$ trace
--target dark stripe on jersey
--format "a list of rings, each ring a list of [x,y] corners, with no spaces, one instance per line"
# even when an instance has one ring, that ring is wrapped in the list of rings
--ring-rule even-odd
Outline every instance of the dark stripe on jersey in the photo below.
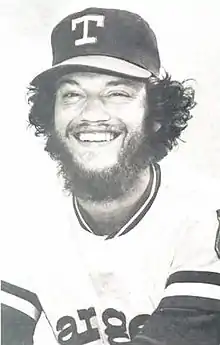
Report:
[[[156,181],[155,191],[150,200],[149,201],[149,202],[139,215],[139,216],[134,219],[134,220],[125,230],[120,236],[121,236],[127,233],[135,227],[141,220],[144,217],[151,207],[157,195],[161,182],[161,174],[160,167],[158,164],[154,164],[156,175],[155,177]],[[152,185],[151,183],[151,187],[152,189]]]
[[[76,216],[81,227],[88,232],[91,232],[88,228],[84,223],[81,218],[79,213],[76,207],[76,204],[78,202],[74,200],[74,196],[73,199],[73,206]],[[80,212],[82,213],[86,213],[86,211],[81,210]],[[77,206],[80,208],[80,205]],[[89,218],[89,215],[86,216]]]
[[[33,336],[36,325],[36,322],[32,318],[18,310],[8,306],[4,304],[1,304],[1,345],[29,345],[33,344]]]
[[[220,286],[220,273],[211,272],[205,271],[180,271],[172,274],[168,279],[166,285],[166,287],[174,283],[199,283],[210,284]]]
[[[200,310],[214,312],[220,312],[220,300],[210,298],[191,296],[172,296],[170,297],[166,297],[162,299],[157,309],[162,311],[164,309],[176,310],[177,309],[188,310],[186,309],[192,310],[192,309],[196,310]]]
[[[140,201],[137,205],[133,213],[133,214],[130,215],[129,219],[132,219],[130,218],[135,217],[135,215],[142,206],[146,201],[148,199],[152,189],[154,179],[157,180],[156,176],[156,173],[154,175],[154,171],[152,166],[150,166],[150,177],[149,182],[145,191]],[[151,201],[151,199],[150,198],[149,202],[141,213],[140,215],[135,218],[134,219],[130,225],[126,227],[126,229],[118,236],[121,236],[125,234],[131,230],[139,221],[138,222],[139,216],[142,220],[142,212],[144,212],[144,210],[146,210]],[[124,227],[129,220],[118,230],[117,230],[111,234],[106,238],[106,240],[111,239],[115,237],[122,227]],[[156,167],[155,170],[156,171]]]
[[[36,309],[40,312],[42,311],[42,308],[40,303],[36,294],[24,289],[4,281],[1,281],[1,290],[15,296],[27,301],[34,305]]]
[[[215,248],[214,246],[217,255],[219,259],[220,257],[220,209],[218,209],[217,211],[216,209],[218,223],[218,227],[216,235],[215,244]]]

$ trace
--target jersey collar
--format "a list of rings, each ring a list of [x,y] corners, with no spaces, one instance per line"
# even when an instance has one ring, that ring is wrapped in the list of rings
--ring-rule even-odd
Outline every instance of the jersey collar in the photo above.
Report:
[[[123,225],[120,229],[113,233],[107,236],[102,236],[106,239],[111,239],[125,234],[132,230],[138,224],[148,211],[152,205],[155,199],[159,189],[161,181],[161,175],[160,168],[158,164],[152,164],[150,167],[150,180],[146,189],[143,196],[140,201],[136,211],[130,218],[125,225]],[[73,204],[76,216],[82,228],[94,234],[93,230],[89,225],[84,216],[83,216],[78,203],[76,197],[73,197]]]

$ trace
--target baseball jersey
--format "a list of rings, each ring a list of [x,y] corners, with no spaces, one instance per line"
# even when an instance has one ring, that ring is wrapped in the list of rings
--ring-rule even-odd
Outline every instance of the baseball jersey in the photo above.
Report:
[[[45,342],[44,326],[48,327],[55,341],[63,345],[80,344],[105,344],[128,343],[132,341],[158,308],[182,308],[220,312],[220,262],[219,255],[220,243],[218,214],[208,199],[193,186],[189,191],[187,187],[188,183],[181,185],[182,178],[174,180],[173,172],[169,171],[169,178],[166,182],[166,164],[162,169],[162,177],[159,165],[155,164],[151,166],[151,179],[147,190],[136,212],[118,232],[108,236],[96,236],[85,219],[75,198],[63,196],[57,198],[51,209],[45,209],[40,224],[38,219],[32,226],[31,232],[35,231],[34,242],[30,233],[31,248],[37,247],[38,255],[28,254],[22,255],[22,248],[15,261],[5,271],[2,278],[2,303],[36,321],[44,320],[43,326],[36,326],[35,338]]]

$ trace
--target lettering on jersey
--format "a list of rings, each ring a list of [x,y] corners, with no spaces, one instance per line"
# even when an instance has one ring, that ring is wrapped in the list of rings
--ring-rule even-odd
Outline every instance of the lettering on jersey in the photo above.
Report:
[[[87,344],[96,340],[100,339],[99,332],[97,328],[93,328],[91,324],[91,318],[96,316],[95,309],[92,307],[88,309],[81,309],[77,311],[78,316],[80,320],[76,320],[70,316],[64,316],[58,320],[56,328],[59,333],[58,338],[59,343],[63,345],[76,345]],[[129,344],[136,335],[141,329],[150,315],[144,314],[138,315],[131,320],[128,325],[126,317],[124,313],[113,308],[107,308],[102,314],[102,319],[104,326],[104,330],[107,337],[110,345],[116,345]],[[77,322],[82,322],[80,321],[85,321],[86,331],[78,334],[77,326]]]
[[[106,327],[105,332],[108,337],[108,340],[110,344],[115,344],[114,339],[121,338],[125,339],[129,339],[129,336],[127,332],[126,323],[126,318],[124,313],[111,308],[109,308],[103,312],[102,319]]]
[[[81,333],[80,334],[80,342],[81,344],[85,344],[98,339],[100,338],[99,333],[97,328],[92,328],[91,322],[91,318],[96,316],[95,310],[94,308],[90,308],[87,310],[88,309],[83,309],[78,311],[79,319],[85,321],[87,329],[85,332]]]
[[[78,343],[77,335],[77,327],[76,322],[74,318],[70,316],[65,316],[61,318],[60,318],[57,323],[57,328],[56,326],[57,331],[61,331],[58,336],[58,342],[63,345],[73,344],[74,342]]]
[[[220,258],[220,209],[216,211],[217,215],[217,218],[219,223],[216,236],[215,243],[215,250],[219,258]]]
[[[97,42],[97,37],[95,36],[89,36],[89,24],[90,22],[94,22],[96,23],[96,27],[104,27],[104,18],[106,18],[102,15],[86,15],[79,18],[73,19],[72,20],[72,31],[75,31],[78,24],[82,24],[83,26],[83,37],[82,37],[79,39],[75,40],[75,45],[78,46],[86,44],[93,44]]]
[[[60,344],[64,345],[81,344],[86,344],[93,341],[100,339],[99,333],[97,328],[92,328],[91,322],[91,318],[95,316],[96,316],[95,310],[94,308],[91,308],[87,309],[82,309],[77,311],[80,320],[84,321],[86,326],[86,331],[79,334],[77,330],[77,326],[76,322],[74,318],[70,316],[65,316],[58,320],[56,329],[60,332],[58,336],[58,340]]]
[[[138,315],[132,319],[130,323],[129,324],[129,331],[130,339],[133,340],[133,339],[143,327],[145,323],[149,317],[149,315],[147,314],[141,314],[143,315]]]

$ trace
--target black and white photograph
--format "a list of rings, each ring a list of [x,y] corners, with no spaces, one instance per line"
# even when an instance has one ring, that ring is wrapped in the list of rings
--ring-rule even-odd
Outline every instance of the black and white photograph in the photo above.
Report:
[[[0,0],[1,54],[1,188],[1,345],[8,345],[212,345],[220,345],[220,66],[220,23],[219,19],[220,5],[217,0],[150,0],[130,2],[119,0],[84,0],[77,2],[70,0]]]

